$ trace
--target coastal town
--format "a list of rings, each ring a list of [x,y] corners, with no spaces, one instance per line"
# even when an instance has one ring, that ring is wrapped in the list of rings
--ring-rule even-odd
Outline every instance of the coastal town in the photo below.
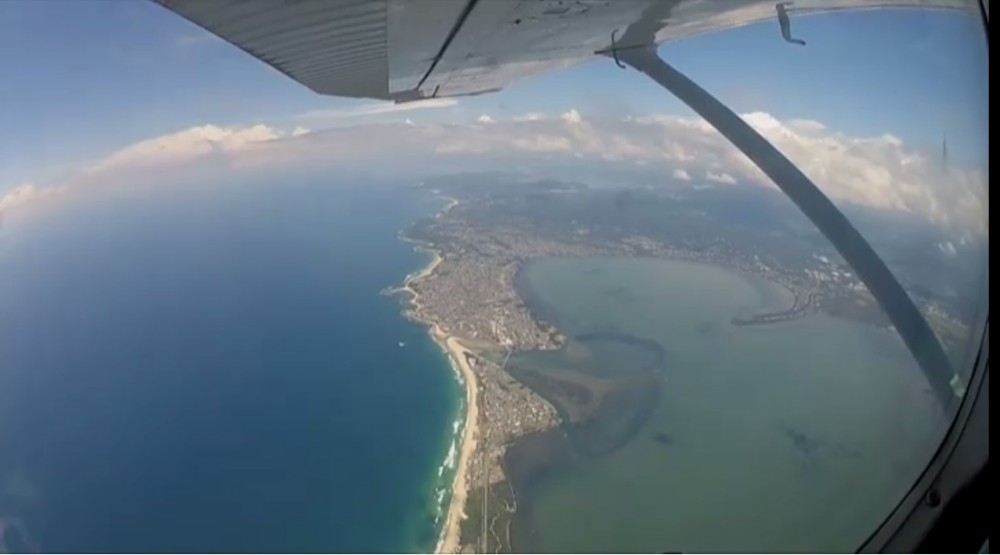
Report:
[[[888,327],[888,323],[866,288],[845,265],[819,253],[809,256],[808,267],[789,268],[760,254],[739,247],[723,236],[707,236],[696,243],[689,240],[673,242],[645,235],[601,236],[571,228],[557,231],[520,220],[506,225],[483,218],[484,201],[454,199],[437,215],[401,236],[434,257],[427,269],[407,279],[404,287],[386,293],[404,292],[410,297],[406,317],[430,326],[434,337],[454,358],[467,389],[468,408],[451,503],[438,552],[476,552],[494,550],[462,531],[462,526],[474,526],[476,531],[485,531],[490,487],[506,480],[503,463],[505,448],[516,439],[558,426],[559,415],[550,403],[511,377],[504,367],[511,352],[559,348],[564,339],[556,329],[534,316],[515,287],[518,271],[531,259],[550,257],[609,256],[649,257],[693,261],[727,267],[737,272],[769,280],[786,288],[792,300],[787,308],[776,312],[733,317],[733,325],[759,325],[798,318],[820,311]],[[478,513],[484,522],[469,522],[466,501],[474,490],[483,504]]]

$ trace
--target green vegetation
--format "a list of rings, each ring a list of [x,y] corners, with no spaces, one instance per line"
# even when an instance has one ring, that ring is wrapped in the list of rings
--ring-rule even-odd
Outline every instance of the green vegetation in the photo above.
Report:
[[[461,525],[461,545],[476,545],[476,552],[491,553],[510,553],[510,526],[514,515],[515,503],[512,490],[507,480],[492,484],[489,489],[485,507],[487,515],[486,522],[487,533],[485,539],[482,535],[484,519],[483,518],[485,487],[478,487],[470,491],[466,506],[467,519]]]

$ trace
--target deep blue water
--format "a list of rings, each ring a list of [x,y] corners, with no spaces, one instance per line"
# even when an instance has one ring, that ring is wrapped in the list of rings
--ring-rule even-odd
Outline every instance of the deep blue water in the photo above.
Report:
[[[460,394],[445,357],[422,328],[400,318],[400,301],[377,294],[427,262],[395,237],[398,230],[418,218],[432,214],[442,202],[405,189],[316,183],[195,187],[99,193],[0,228],[0,520],[9,544],[23,544],[23,529],[41,551],[385,551],[431,549],[436,538],[433,495]]]

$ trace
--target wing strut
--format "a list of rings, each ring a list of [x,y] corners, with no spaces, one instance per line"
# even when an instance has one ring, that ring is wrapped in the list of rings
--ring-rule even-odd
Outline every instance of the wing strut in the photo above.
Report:
[[[659,57],[654,46],[623,49],[616,52],[617,59],[645,74],[685,103],[714,127],[735,146],[752,160],[805,214],[831,242],[844,259],[851,265],[885,312],[921,368],[943,407],[947,410],[954,399],[964,394],[962,382],[952,369],[943,348],[927,322],[885,264],[861,235],[814,183],[762,136],[717,99]]]
[[[789,16],[787,10],[787,6],[791,2],[779,2],[776,6],[777,13],[780,27],[783,38],[787,42],[804,46],[806,45],[805,41],[791,37],[791,25]]]

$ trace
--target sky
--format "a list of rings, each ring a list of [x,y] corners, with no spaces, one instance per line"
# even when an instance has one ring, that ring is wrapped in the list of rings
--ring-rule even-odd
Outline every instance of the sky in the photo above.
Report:
[[[278,140],[304,147],[311,140],[380,144],[378,129],[407,124],[413,137],[404,145],[417,160],[423,141],[438,141],[434,153],[448,151],[443,143],[464,136],[467,162],[492,150],[625,158],[639,165],[675,163],[664,170],[678,177],[692,172],[677,161],[701,159],[700,176],[729,174],[718,182],[753,180],[753,170],[709,136],[688,109],[642,75],[602,59],[512,85],[500,93],[411,106],[319,96],[243,52],[151,2],[0,1],[0,196],[10,208],[18,191],[54,189],[78,181],[111,180],[107,169],[120,169],[155,152],[159,164],[188,163],[208,150],[234,153],[248,145]],[[988,53],[974,19],[955,11],[879,10],[793,18],[792,33],[808,42],[804,48],[784,42],[774,21],[665,44],[659,54],[753,123],[796,162],[823,176],[837,171],[845,192],[878,206],[926,212],[930,218],[949,194],[938,185],[943,176],[934,163],[947,136],[948,170],[967,172],[957,178],[972,195],[965,205],[988,197]],[[934,199],[925,194],[917,201],[868,194],[865,179],[883,179],[887,188],[939,188]],[[651,135],[621,124],[656,120],[664,125]],[[283,144],[280,159],[303,165],[303,157]],[[539,120],[559,123],[558,136],[540,130]],[[849,154],[860,148],[867,153],[833,159],[830,150]],[[915,175],[913,156],[919,158],[925,174]],[[669,145],[661,135],[667,131],[680,139]],[[590,126],[590,139],[580,128],[581,121]],[[164,143],[175,153],[164,160]]]

